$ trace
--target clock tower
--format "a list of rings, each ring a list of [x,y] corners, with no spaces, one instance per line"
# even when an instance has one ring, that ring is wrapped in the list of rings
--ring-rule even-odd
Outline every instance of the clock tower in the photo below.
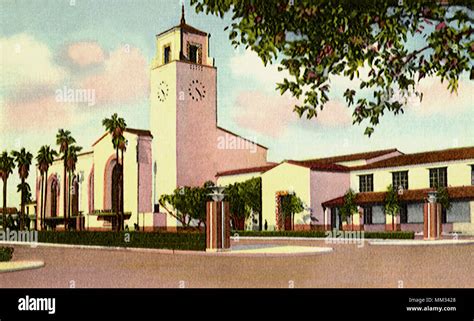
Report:
[[[153,137],[154,184],[153,189],[154,201],[156,205],[161,195],[170,194],[179,186],[201,186],[208,180],[215,181],[217,172],[230,168],[255,166],[266,164],[266,148],[259,145],[257,152],[252,154],[247,151],[230,150],[224,151],[217,146],[219,137],[237,137],[236,135],[217,126],[217,72],[213,58],[209,57],[209,34],[186,24],[183,5],[180,24],[156,35],[156,54],[152,62],[150,80],[150,129]],[[176,226],[176,220],[168,216],[165,223],[169,227]]]

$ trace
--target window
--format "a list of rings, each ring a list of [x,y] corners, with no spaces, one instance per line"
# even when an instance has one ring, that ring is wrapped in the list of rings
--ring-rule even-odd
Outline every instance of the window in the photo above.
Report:
[[[442,222],[440,223],[445,224],[447,223],[447,210],[443,207],[442,206],[441,215],[441,220]]]
[[[56,217],[58,208],[57,203],[58,190],[57,181],[55,180],[53,180],[51,184],[51,208],[50,217]]]
[[[408,223],[408,213],[407,204],[400,204],[400,222],[401,224],[405,224]]]
[[[471,165],[471,185],[473,185],[474,187],[474,165]]]
[[[359,192],[372,192],[373,190],[373,174],[368,174],[370,175],[363,175],[359,176]]]
[[[169,63],[171,59],[171,50],[170,46],[166,46],[164,49],[164,64]]]
[[[429,180],[430,178],[429,184],[430,182],[430,188],[445,187],[447,187],[447,168],[445,167],[443,168],[438,168],[430,169],[430,175]]]
[[[331,224],[331,229],[336,229],[337,227],[337,209],[335,208],[331,208],[330,214]]]
[[[372,207],[363,207],[363,210],[364,224],[373,224],[372,215]]]
[[[408,171],[402,171],[398,172],[393,172],[392,175],[392,185],[394,188],[398,190],[400,187],[400,186],[405,190],[409,189],[408,188]]]
[[[198,63],[198,46],[192,45],[190,45],[189,48],[189,58],[191,62]]]

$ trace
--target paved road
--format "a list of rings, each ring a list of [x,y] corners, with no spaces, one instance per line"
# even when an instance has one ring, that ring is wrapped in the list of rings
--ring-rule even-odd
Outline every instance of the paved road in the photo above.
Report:
[[[355,245],[328,245],[320,241],[272,241],[272,243],[323,246],[330,246],[334,248],[334,253],[289,257],[255,257],[180,255],[139,252],[40,247],[34,248],[17,246],[15,250],[15,260],[28,259],[44,260],[46,265],[41,269],[0,274],[0,287],[22,287],[26,288],[41,287],[66,288],[73,284],[77,287],[217,287],[287,287],[291,285],[296,287],[397,287],[403,282],[403,287],[474,287],[474,245],[422,246],[374,246],[366,245],[360,249]],[[239,244],[256,242],[240,240]]]

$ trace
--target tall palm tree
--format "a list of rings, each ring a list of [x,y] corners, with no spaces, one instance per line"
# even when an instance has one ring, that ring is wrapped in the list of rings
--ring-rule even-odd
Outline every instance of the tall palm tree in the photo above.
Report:
[[[117,113],[114,113],[111,118],[107,118],[103,119],[102,124],[105,128],[108,133],[112,135],[112,141],[113,147],[116,152],[116,162],[120,167],[120,180],[123,181],[123,164],[120,164],[119,159],[119,147],[121,144],[124,145],[124,138],[123,134],[126,129],[126,124],[123,118],[118,117]],[[119,202],[123,202],[123,197],[121,201],[117,196],[116,213],[117,227],[117,231],[119,231],[123,223],[119,223],[119,215],[120,209]],[[123,211],[123,205],[122,207],[122,213]]]
[[[67,160],[66,164],[69,177],[68,199],[71,200],[71,187],[78,158],[78,154],[82,149],[82,147],[74,145],[70,145],[68,148],[67,156]],[[69,201],[68,208],[68,218],[72,217],[71,216],[71,209],[72,203],[73,202]]]
[[[53,151],[49,145],[43,145],[39,150],[36,157],[38,168],[40,172],[41,176],[41,193],[40,216],[40,226],[42,230],[44,227],[44,222],[46,207],[47,192],[48,169],[53,164],[54,158],[58,156],[58,154],[54,149]],[[46,197],[43,197],[44,194]]]
[[[19,176],[21,180],[21,184],[24,184],[27,178],[28,178],[30,166],[32,162],[33,156],[31,153],[26,151],[23,147],[19,152],[13,150],[12,155],[15,159],[18,169]],[[25,197],[23,189],[22,191],[21,200],[20,224],[20,230],[24,229],[24,219],[23,221],[25,203],[24,201]]]
[[[66,225],[67,214],[68,212],[66,186],[67,186],[66,182],[67,168],[67,157],[69,146],[75,143],[75,139],[71,136],[71,132],[69,130],[59,129],[56,138],[56,143],[60,148],[59,152],[63,154],[62,158],[64,166],[63,174],[63,184],[64,188],[63,201],[64,209],[63,213],[65,222]]]
[[[7,182],[10,174],[12,174],[15,167],[14,158],[10,156],[9,155],[7,151],[4,151],[0,156],[0,177],[2,178],[3,184],[3,201],[2,222],[3,228],[6,229],[6,221],[7,201]]]
[[[122,203],[121,210],[122,208],[121,226],[122,231],[124,228],[124,216],[123,218],[124,208],[123,206],[124,202],[124,151],[126,151],[128,141],[124,138],[126,137],[121,136],[118,141],[118,148],[121,152],[120,176],[120,202]]]
[[[31,202],[31,190],[30,186],[26,181],[22,181],[21,183],[17,185],[17,192],[21,193],[21,204],[25,204]],[[24,223],[25,221],[29,222],[29,218],[25,215],[24,220],[24,222],[20,217],[20,222],[22,222]],[[29,228],[29,223],[28,224],[28,230]],[[21,229],[24,227],[20,227]]]

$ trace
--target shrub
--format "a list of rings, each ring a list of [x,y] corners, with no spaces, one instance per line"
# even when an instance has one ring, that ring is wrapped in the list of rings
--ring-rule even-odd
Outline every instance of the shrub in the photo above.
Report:
[[[44,243],[51,243],[70,244],[104,246],[117,247],[154,248],[180,250],[192,250],[201,251],[205,250],[205,234],[197,232],[174,233],[168,232],[154,232],[148,233],[132,231],[133,232],[118,232],[108,231],[100,232],[78,231],[57,232],[55,231],[38,231],[38,241]]]
[[[9,247],[0,247],[0,262],[6,262],[11,260],[13,255],[14,249],[15,248]]]

